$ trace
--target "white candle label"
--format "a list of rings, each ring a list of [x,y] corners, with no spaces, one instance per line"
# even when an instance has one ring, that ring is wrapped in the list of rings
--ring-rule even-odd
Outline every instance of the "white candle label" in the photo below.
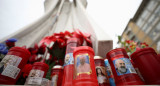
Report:
[[[52,79],[52,83],[53,85],[51,86],[57,86],[58,77],[57,73],[56,75],[53,75],[51,81]]]
[[[40,85],[42,81],[42,78],[40,77],[29,77],[28,79],[28,83],[26,84],[34,85],[32,84]]]
[[[7,76],[12,78],[15,79],[16,79],[16,78],[18,75],[20,71],[20,68],[19,70],[18,66],[20,63],[22,59],[22,58],[19,57],[14,55],[6,55],[2,60],[0,63],[0,71],[1,75]]]
[[[2,73],[2,75],[10,77],[14,79],[16,79],[16,78],[20,71],[20,69],[16,67],[11,65],[7,65],[7,66]]]
[[[41,85],[43,76],[44,76],[44,71],[35,69],[32,69],[30,72],[25,84],[32,85],[36,84],[37,85]]]

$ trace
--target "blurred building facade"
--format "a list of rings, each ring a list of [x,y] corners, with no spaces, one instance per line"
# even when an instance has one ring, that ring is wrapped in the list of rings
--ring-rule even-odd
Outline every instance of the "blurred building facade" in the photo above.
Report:
[[[158,0],[143,0],[136,13],[132,19],[131,18],[127,25],[121,36],[123,40],[132,40],[138,43],[139,45],[142,42],[146,42],[149,46],[153,48],[158,52],[160,53],[160,1]]]

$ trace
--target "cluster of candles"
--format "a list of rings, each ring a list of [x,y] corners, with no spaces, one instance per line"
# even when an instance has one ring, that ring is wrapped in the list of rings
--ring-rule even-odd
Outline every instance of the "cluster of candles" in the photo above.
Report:
[[[66,54],[65,57],[64,62],[65,60],[64,66],[56,65],[52,68],[51,75],[51,80],[49,80],[45,79],[46,74],[49,68],[49,67],[46,63],[40,62],[35,62],[31,71],[30,72],[25,84],[28,85],[35,85],[56,86],[105,86],[126,85],[143,85],[147,84],[152,85],[159,85],[160,83],[160,59],[152,48],[147,48],[141,49],[135,52],[129,57],[126,52],[125,49],[121,48],[114,49],[110,51],[106,54],[106,58],[103,58],[99,56],[95,56],[94,54],[94,50],[90,47],[86,46],[78,46],[79,40],[76,38],[70,38],[67,42]],[[6,65],[0,67],[0,84],[15,84],[20,75],[21,71],[21,70],[27,62],[27,58],[28,59],[30,55],[28,51],[26,49],[18,47],[13,47],[1,62],[10,61],[14,62],[14,65],[7,65],[7,66],[4,71],[3,68]]]

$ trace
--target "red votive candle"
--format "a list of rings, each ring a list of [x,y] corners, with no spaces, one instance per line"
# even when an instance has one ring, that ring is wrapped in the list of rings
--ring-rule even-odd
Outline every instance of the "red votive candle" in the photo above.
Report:
[[[160,54],[157,55],[160,60]]]
[[[81,46],[79,47],[78,47],[75,49],[73,54],[74,58],[74,78],[73,85],[76,86],[98,86],[97,76],[96,73],[94,59],[94,52],[92,48],[87,46]]]
[[[160,85],[160,61],[159,56],[158,58],[156,51],[155,53],[154,49],[150,48],[144,48],[142,49],[141,49],[137,51],[132,54],[131,53],[131,58],[138,68],[141,73],[141,74],[143,77],[147,85],[148,84]]]
[[[25,84],[30,85],[40,85],[42,83],[43,77],[44,79],[46,75],[49,68],[49,67],[46,63],[42,62],[35,62],[33,65],[32,69],[29,74],[28,78],[25,83]]]
[[[40,77],[45,78],[46,75],[49,68],[48,64],[44,63],[44,62],[36,62],[33,65],[32,69],[30,73],[32,75],[32,73],[31,73],[33,71],[33,72],[36,71],[36,72],[41,74]],[[39,70],[38,72],[36,70]],[[34,76],[31,76],[34,77]],[[42,74],[41,73],[42,73]]]
[[[2,60],[0,64],[0,84],[6,84],[11,85],[12,83],[12,85],[16,83],[17,80],[20,76],[22,68],[24,67],[28,60],[30,56],[30,52],[26,49],[21,47],[12,47],[7,54]]]
[[[130,59],[131,62],[136,72],[139,76],[144,83],[144,80],[138,68],[135,63],[134,63],[132,59]]]
[[[106,71],[104,60],[102,57],[98,56],[94,56],[94,60],[96,69],[97,78],[99,85],[100,86],[109,86],[110,84],[109,83],[109,79],[107,74]]]
[[[129,59],[129,57],[126,52],[123,48],[116,48],[118,49],[114,49],[110,51],[107,53],[107,57],[111,66],[112,71],[114,75],[116,85],[142,85],[144,84],[137,74]]]
[[[73,50],[76,49],[74,48],[78,46],[79,40],[76,38],[71,38],[67,40],[67,45],[65,58],[64,69],[64,73],[63,77],[62,86],[72,86],[73,84],[73,77],[74,69],[74,65]]]
[[[57,65],[53,67],[51,71],[51,79],[54,84],[54,86],[61,86],[62,82],[63,74],[63,67],[59,65]]]

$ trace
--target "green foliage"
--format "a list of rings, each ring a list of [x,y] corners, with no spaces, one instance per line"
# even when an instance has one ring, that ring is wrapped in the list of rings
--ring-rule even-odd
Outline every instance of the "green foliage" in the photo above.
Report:
[[[46,76],[47,79],[51,79],[50,75],[51,77],[51,71],[53,67],[56,63],[56,59],[54,62],[54,60],[56,57],[59,62],[60,59],[64,60],[66,47],[59,48],[61,47],[58,46],[58,42],[55,42],[52,48],[51,49],[47,47],[48,50],[52,57],[50,60],[46,60],[45,62],[47,62],[45,63],[49,65],[49,69]]]
[[[120,36],[118,36],[118,41],[121,42],[122,40],[121,41],[122,37]]]
[[[50,80],[51,79],[50,75],[51,77],[51,71],[53,67],[55,64],[55,62],[53,62],[49,65],[49,69],[47,73],[46,78]]]
[[[65,53],[66,47],[59,48],[61,47],[58,46],[58,42],[56,41],[53,46],[52,49],[49,49],[48,47],[49,53],[52,55],[52,60],[53,58],[53,57],[57,57],[59,61],[59,59],[64,59],[65,55]]]

